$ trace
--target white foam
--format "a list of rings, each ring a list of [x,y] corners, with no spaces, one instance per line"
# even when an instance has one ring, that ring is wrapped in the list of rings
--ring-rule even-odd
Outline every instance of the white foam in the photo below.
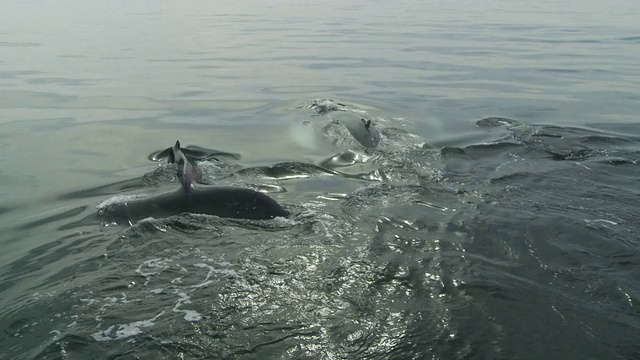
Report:
[[[208,268],[209,270],[204,281],[202,283],[191,286],[193,288],[198,288],[205,287],[212,283],[212,282],[213,281],[209,280],[211,276],[215,270],[215,268],[209,265],[203,263],[199,263],[194,265],[197,267],[204,268]]]
[[[306,149],[315,150],[321,147],[318,143],[318,136],[314,133],[314,129],[310,126],[303,124],[296,123],[289,127],[290,135],[293,140],[301,147]]]
[[[163,311],[151,319],[146,320],[138,321],[127,324],[111,325],[105,330],[97,332],[91,335],[96,341],[108,341],[122,339],[137,335],[143,332],[141,328],[147,328],[155,325],[154,321],[166,312]]]
[[[131,195],[117,195],[103,201],[96,206],[97,209],[100,210],[115,204],[126,203],[130,201],[150,196],[146,194],[133,194]]]
[[[191,310],[184,310],[185,314],[184,319],[190,322],[193,322],[198,321],[203,317],[198,312]]]
[[[203,317],[199,313],[193,310],[188,310],[180,309],[178,308],[184,304],[190,304],[191,302],[190,298],[185,292],[181,292],[177,295],[181,298],[176,301],[175,305],[172,310],[174,312],[181,312],[185,314],[184,319],[190,322],[198,321]]]
[[[616,222],[604,219],[597,219],[591,220],[585,219],[584,221],[588,223],[603,222],[612,225],[618,225],[618,223]]]
[[[150,224],[158,230],[162,232],[166,232],[167,231],[166,227],[160,227],[158,221],[153,217],[147,217],[140,219],[138,222],[139,224],[146,223]]]
[[[127,297],[125,293],[123,292],[122,294],[121,292],[122,298],[120,299],[121,303],[125,304],[137,301],[135,300],[127,300]]]
[[[287,218],[283,217],[276,217],[272,220],[276,225],[283,226],[291,226],[296,225],[299,223],[298,222],[292,219]]]
[[[214,182],[220,178],[224,172],[222,168],[213,163],[209,161],[198,161],[197,166],[201,173],[202,179],[210,183]]]
[[[98,300],[94,299],[80,299],[81,302],[85,302],[87,306],[91,305]]]
[[[148,260],[139,265],[135,272],[141,275],[146,278],[144,286],[147,286],[150,280],[152,275],[155,275],[168,268],[169,266],[168,264],[172,262],[172,260],[167,258],[156,258],[154,259]],[[143,272],[143,267],[149,268],[151,269],[153,268],[160,269],[156,271]]]
[[[67,328],[77,326],[77,323],[78,315],[74,315],[70,317],[74,319],[74,321],[67,325]]]

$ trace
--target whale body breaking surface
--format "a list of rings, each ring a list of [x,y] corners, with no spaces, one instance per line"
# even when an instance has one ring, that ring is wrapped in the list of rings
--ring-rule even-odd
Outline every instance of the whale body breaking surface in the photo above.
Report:
[[[176,189],[155,195],[143,196],[138,195],[126,196],[116,196],[98,205],[98,216],[109,222],[123,225],[132,224],[142,219],[150,217],[157,218],[172,216],[184,213],[193,213],[211,215],[228,218],[234,218],[254,220],[263,220],[289,216],[289,212],[273,199],[264,193],[248,188],[225,186],[211,186],[196,184],[201,177],[201,171],[196,167],[195,160],[200,154],[195,154],[191,151],[184,153],[178,140],[175,145],[160,152],[152,154],[154,162],[165,157],[170,164],[177,164],[178,168],[176,175],[180,180],[181,186]]]
[[[184,213],[195,213],[213,215],[221,217],[257,220],[264,220],[288,216],[289,212],[277,202],[267,195],[253,189],[224,186],[199,186],[187,192],[181,187],[174,190],[156,195],[142,197],[136,196],[113,198],[98,205],[98,215],[108,221],[123,225],[131,224],[148,217],[158,218],[172,216]]]

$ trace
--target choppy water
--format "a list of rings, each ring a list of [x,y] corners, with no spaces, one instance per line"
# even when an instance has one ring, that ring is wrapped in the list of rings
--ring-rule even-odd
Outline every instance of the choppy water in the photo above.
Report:
[[[640,357],[640,242],[638,220],[640,197],[640,33],[635,2],[386,2],[187,2],[171,4],[115,2],[22,2],[0,4],[0,148],[0,359],[203,358],[343,358],[630,359]],[[198,162],[204,183],[251,187],[265,191],[292,212],[288,218],[250,221],[187,213],[138,221],[129,226],[110,225],[96,215],[96,205],[177,188],[174,166],[151,161],[150,156],[177,141],[230,154]],[[372,121],[376,134],[362,133],[361,117]]]

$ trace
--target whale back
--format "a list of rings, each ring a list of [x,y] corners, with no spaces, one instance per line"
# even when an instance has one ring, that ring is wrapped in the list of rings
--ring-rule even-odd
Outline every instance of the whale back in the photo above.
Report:
[[[161,218],[186,213],[207,214],[227,218],[233,218],[257,220],[263,220],[289,216],[289,212],[273,199],[265,194],[251,189],[234,187],[210,186],[200,186],[187,192],[181,188],[156,195],[111,203],[99,211],[100,215],[109,221],[113,221],[119,224],[131,224],[148,217]]]

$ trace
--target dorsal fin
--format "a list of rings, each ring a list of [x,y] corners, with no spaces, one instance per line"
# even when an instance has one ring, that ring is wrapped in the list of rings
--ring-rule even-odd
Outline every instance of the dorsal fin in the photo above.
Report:
[[[172,159],[178,166],[178,171],[177,176],[181,179],[181,183],[183,188],[185,192],[189,192],[192,188],[195,182],[195,170],[193,166],[189,160],[184,154],[181,149],[179,140],[178,139],[172,149]]]
[[[169,152],[167,158],[167,162],[170,163],[177,163],[179,160],[179,154],[177,153],[181,153],[179,140],[177,140],[174,146],[167,149],[165,152],[168,150]]]
[[[188,161],[182,161],[178,164],[179,166],[179,173],[178,175],[181,179],[181,183],[183,188],[185,192],[189,192],[192,188],[195,183],[195,170],[192,164]]]
[[[186,162],[188,161],[181,149],[179,139],[172,148],[172,151],[168,161],[171,163],[179,163],[182,161]]]

